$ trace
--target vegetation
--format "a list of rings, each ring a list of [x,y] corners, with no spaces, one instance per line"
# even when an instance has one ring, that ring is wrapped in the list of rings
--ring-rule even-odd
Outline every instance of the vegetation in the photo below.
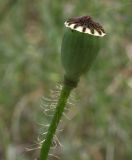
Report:
[[[108,33],[107,39],[89,73],[82,77],[77,89],[74,92],[74,101],[72,105],[69,105],[69,111],[64,113],[72,120],[66,119],[64,115],[59,127],[63,132],[57,131],[57,136],[52,146],[58,145],[49,152],[55,156],[49,155],[49,159],[55,160],[57,156],[64,160],[114,160],[118,159],[123,160],[132,160],[132,132],[131,128],[132,116],[131,98],[132,92],[132,71],[131,67],[132,57],[132,46],[131,42],[132,38],[132,25],[131,21],[132,17],[131,10],[132,4],[130,0],[105,1],[105,0],[63,1],[56,0],[52,1],[46,0],[42,1],[28,0],[19,1],[13,0],[9,4],[8,0],[1,0],[0,7],[0,77],[1,77],[0,92],[0,160],[29,160],[39,157],[39,149],[29,151],[25,148],[33,149],[40,146],[41,142],[45,137],[40,135],[47,130],[46,125],[50,123],[52,111],[48,112],[45,109],[47,105],[49,109],[50,97],[50,90],[54,88],[57,83],[61,84],[63,80],[63,76],[64,72],[60,60],[60,45],[63,37],[64,21],[70,17],[85,15],[90,15],[99,22],[102,22],[103,26]],[[57,96],[58,91],[51,92],[52,105]],[[39,135],[39,144],[34,146]],[[60,142],[63,147],[59,146]]]

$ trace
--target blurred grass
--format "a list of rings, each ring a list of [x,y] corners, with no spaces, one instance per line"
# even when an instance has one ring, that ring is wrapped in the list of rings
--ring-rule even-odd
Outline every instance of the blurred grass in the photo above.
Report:
[[[35,159],[38,155],[39,151],[26,152],[24,148],[33,145],[42,128],[37,123],[47,124],[48,119],[42,112],[40,105],[40,97],[49,95],[50,89],[55,88],[56,84],[62,81],[63,77],[63,69],[60,62],[60,54],[61,40],[63,35],[64,21],[68,18],[73,16],[88,15],[92,16],[98,21],[102,23],[107,33],[107,41],[102,48],[101,52],[89,73],[82,78],[78,87],[75,91],[77,102],[69,109],[68,116],[72,117],[71,121],[64,119],[63,124],[63,132],[59,133],[60,142],[63,144],[63,149],[55,149],[56,154],[63,160],[112,160],[116,159],[125,160],[123,159],[132,160],[132,132],[131,128],[132,122],[132,108],[131,106],[132,98],[132,24],[131,20],[132,18],[131,10],[132,4],[130,0],[107,1],[103,0],[99,1],[95,0],[71,1],[65,1],[53,0],[55,1],[43,0],[38,1],[32,0],[14,1],[14,4],[8,6],[6,12],[2,9],[6,8],[8,1],[2,0],[0,2],[0,33],[0,77],[1,77],[0,92],[0,160],[26,160]],[[52,157],[51,159],[57,159]]]

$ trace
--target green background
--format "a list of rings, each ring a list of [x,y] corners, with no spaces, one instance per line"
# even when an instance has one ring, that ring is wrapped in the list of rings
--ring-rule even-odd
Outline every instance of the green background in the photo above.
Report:
[[[59,142],[56,137],[53,145],[55,148],[50,151],[54,156],[49,156],[49,160],[56,160],[56,155],[62,160],[132,160],[132,16],[131,12],[132,8],[132,2],[129,0],[69,0],[65,1],[53,0],[0,0],[0,160],[35,160],[39,155],[39,150],[37,149],[28,152],[26,148],[33,149],[40,146],[35,144],[44,138],[43,132],[48,129],[42,125],[49,124],[54,110],[44,111],[46,109],[50,109],[54,105],[58,92],[55,88],[62,84],[64,72],[60,59],[60,51],[64,28],[64,21],[71,17],[77,16],[88,15],[93,17],[93,19],[101,23],[105,29],[107,34],[107,38],[96,60],[89,73],[82,77],[78,86],[74,91],[70,101],[72,104],[68,105],[68,111],[65,111],[65,115],[62,120],[59,127],[61,131],[57,131],[57,135]],[[46,100],[47,96],[52,102]],[[58,144],[61,143],[61,148]],[[66,117],[69,117],[69,121]]]

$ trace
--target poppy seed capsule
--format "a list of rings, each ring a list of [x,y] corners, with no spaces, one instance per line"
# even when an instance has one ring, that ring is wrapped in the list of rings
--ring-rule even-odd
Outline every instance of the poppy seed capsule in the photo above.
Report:
[[[62,43],[61,50],[61,58],[63,66],[65,70],[65,76],[64,83],[72,87],[76,87],[78,82],[81,75],[88,71],[90,67],[97,55],[99,51],[102,37],[105,35],[105,32],[103,28],[100,24],[95,22],[88,16],[84,16],[82,17],[72,18],[65,22],[65,25],[66,27]]]

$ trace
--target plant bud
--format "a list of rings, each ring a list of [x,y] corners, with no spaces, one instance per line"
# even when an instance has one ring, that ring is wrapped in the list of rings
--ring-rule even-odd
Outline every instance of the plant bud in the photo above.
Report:
[[[88,71],[90,67],[97,55],[99,51],[101,42],[101,38],[105,35],[105,32],[102,26],[91,19],[92,18],[88,16],[84,16],[82,17],[72,18],[65,22],[65,25],[66,27],[62,43],[61,50],[61,58],[63,66],[65,70],[65,83],[68,83],[69,85],[73,85],[73,87],[76,87],[77,83],[78,82],[81,75]]]

